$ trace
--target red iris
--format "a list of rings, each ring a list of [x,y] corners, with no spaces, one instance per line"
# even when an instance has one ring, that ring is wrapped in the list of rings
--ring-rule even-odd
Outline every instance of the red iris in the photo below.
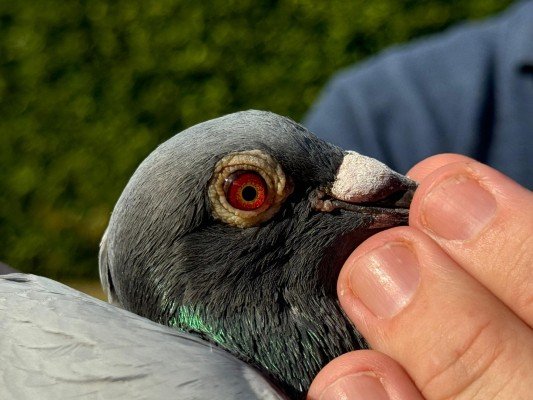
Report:
[[[237,209],[246,211],[258,209],[260,207],[264,204],[267,198],[267,186],[263,178],[258,173],[251,171],[246,171],[244,172],[236,172],[226,179],[225,189],[227,201],[229,202],[231,206]]]

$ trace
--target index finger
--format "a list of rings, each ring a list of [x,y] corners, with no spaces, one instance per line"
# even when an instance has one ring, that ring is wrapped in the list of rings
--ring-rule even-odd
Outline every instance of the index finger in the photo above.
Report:
[[[470,158],[462,155],[450,153],[443,153],[445,154],[440,154],[429,157],[418,163],[410,169],[406,175],[415,181],[420,182],[433,172],[441,167],[452,163],[464,161],[471,161]]]
[[[410,225],[421,230],[434,239],[454,260],[491,291],[531,327],[533,323],[533,294],[531,278],[533,274],[533,194],[510,179],[493,169],[477,162],[463,157],[459,161],[441,166],[423,178],[412,202],[410,216]]]

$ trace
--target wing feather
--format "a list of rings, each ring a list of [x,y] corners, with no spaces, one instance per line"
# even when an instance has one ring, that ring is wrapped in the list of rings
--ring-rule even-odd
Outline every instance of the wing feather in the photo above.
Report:
[[[285,399],[284,395],[257,371],[220,348],[189,335],[184,334],[83,294],[50,279],[26,274],[0,275],[0,398],[5,399],[148,399],[168,398],[189,399]]]

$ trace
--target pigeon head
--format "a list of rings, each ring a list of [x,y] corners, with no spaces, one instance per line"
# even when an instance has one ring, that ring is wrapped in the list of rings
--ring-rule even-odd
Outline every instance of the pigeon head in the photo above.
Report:
[[[365,347],[364,340],[343,314],[336,297],[336,280],[343,262],[358,244],[381,229],[407,223],[409,202],[417,184],[375,160],[324,142],[290,119],[266,112],[248,111],[229,115],[194,126],[175,136],[158,147],[137,169],[117,202],[102,242],[100,256],[100,275],[110,301],[147,318],[197,335],[217,344],[271,376],[289,395],[297,397],[305,393],[315,375],[328,361],[345,352]]]

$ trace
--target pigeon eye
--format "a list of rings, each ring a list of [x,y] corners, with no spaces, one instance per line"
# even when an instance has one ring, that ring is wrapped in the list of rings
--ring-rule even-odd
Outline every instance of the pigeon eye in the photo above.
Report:
[[[239,171],[226,178],[224,187],[227,200],[232,207],[241,210],[253,210],[257,209],[263,205],[267,199],[268,190],[267,185],[263,178],[257,173],[253,171]]]
[[[268,154],[259,150],[252,150],[238,153],[232,153],[222,158],[216,165],[208,189],[208,193],[214,218],[231,225],[243,228],[255,226],[271,218],[279,209],[286,198],[292,191],[292,186],[287,178],[278,162]]]

